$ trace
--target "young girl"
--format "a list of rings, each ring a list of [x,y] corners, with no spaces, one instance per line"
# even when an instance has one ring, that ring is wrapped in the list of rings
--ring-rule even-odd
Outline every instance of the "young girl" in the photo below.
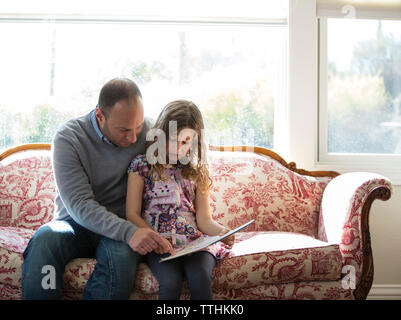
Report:
[[[205,235],[216,236],[230,231],[212,219],[209,204],[209,191],[212,184],[209,174],[205,153],[205,144],[202,137],[201,131],[204,127],[202,116],[196,105],[189,101],[179,100],[170,103],[163,109],[153,128],[162,130],[166,135],[166,162],[160,161],[155,163],[147,160],[146,155],[138,155],[132,161],[128,169],[127,204],[127,219],[140,227],[150,228],[162,235],[169,245],[174,249],[169,252],[176,252],[188,245],[194,240]],[[234,243],[234,235],[223,240],[224,244],[219,242],[201,251],[160,263],[160,258],[165,256],[165,252],[160,247],[147,255],[147,261],[149,266],[159,283],[159,300],[180,299],[184,274],[186,276],[192,299],[212,300],[212,272],[217,259],[222,259]],[[170,123],[176,124],[177,132],[171,132]]]

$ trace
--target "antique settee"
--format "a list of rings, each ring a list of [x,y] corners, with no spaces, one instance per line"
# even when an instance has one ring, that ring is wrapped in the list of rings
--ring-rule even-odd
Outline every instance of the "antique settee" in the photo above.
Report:
[[[356,172],[343,174],[331,171],[310,172],[296,168],[295,162],[288,163],[271,150],[256,147],[252,149],[241,147],[237,150],[231,148],[211,147],[209,154],[213,186],[210,201],[215,220],[233,229],[254,218],[254,223],[236,234],[236,242],[229,256],[216,265],[213,275],[213,299],[366,299],[373,280],[373,262],[369,231],[369,212],[374,199],[388,200],[391,196],[392,184],[386,177],[371,173]],[[55,187],[51,164],[50,144],[30,144],[16,147],[1,154],[0,159],[0,299],[21,299],[21,285],[22,253],[35,230],[52,218]],[[80,299],[86,282],[96,263],[95,258],[79,258],[71,261],[64,272],[63,299]],[[139,268],[131,299],[157,299],[158,284],[146,264],[141,263]],[[185,281],[182,299],[189,297]]]

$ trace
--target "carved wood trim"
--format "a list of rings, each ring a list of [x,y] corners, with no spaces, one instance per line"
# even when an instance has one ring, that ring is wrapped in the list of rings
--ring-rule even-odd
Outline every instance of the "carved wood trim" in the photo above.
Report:
[[[354,297],[358,300],[362,300],[366,299],[371,288],[373,280],[374,272],[373,256],[372,253],[370,232],[369,225],[369,215],[372,204],[374,200],[379,199],[384,201],[388,200],[391,196],[391,190],[387,187],[381,186],[375,188],[368,196],[363,206],[361,216],[361,228],[362,236],[361,242],[363,253],[362,271],[360,280],[356,286],[354,293]]]
[[[269,149],[261,147],[241,146],[209,146],[209,150],[216,151],[227,152],[231,152],[236,151],[245,152],[250,150],[257,154],[262,154],[271,157],[290,170],[299,174],[304,175],[316,177],[335,177],[339,175],[339,173],[335,171],[309,171],[302,169],[298,169],[295,162],[288,163],[279,155],[273,151]],[[25,144],[14,147],[7,150],[0,155],[0,161],[12,154],[17,153],[22,151],[33,150],[50,150],[51,146],[49,143],[33,143],[31,144]]]
[[[209,146],[209,150],[213,151],[230,152],[236,152],[234,151],[245,152],[250,151],[259,154],[265,155],[271,157],[290,170],[299,174],[308,176],[317,177],[335,177],[341,174],[335,171],[309,171],[302,169],[298,169],[295,162],[288,163],[279,155],[273,151],[269,149],[263,147],[241,146]]]
[[[14,147],[7,150],[0,154],[0,161],[9,156],[12,154],[17,153],[22,151],[35,150],[50,150],[51,146],[49,143],[34,143],[30,144],[25,144]]]

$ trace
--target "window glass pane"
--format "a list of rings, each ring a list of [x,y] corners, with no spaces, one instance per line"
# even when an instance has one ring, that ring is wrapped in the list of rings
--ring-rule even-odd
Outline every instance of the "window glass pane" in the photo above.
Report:
[[[146,115],[155,119],[162,108],[169,102],[176,99],[188,99],[194,101],[202,110],[207,128],[207,136],[211,144],[253,144],[272,148],[275,92],[275,82],[285,58],[282,53],[287,26],[237,26],[181,25],[70,23],[2,23],[0,25],[2,37],[2,50],[0,64],[0,84],[2,91],[0,98],[0,146],[2,150],[13,145],[31,142],[49,142],[58,126],[70,118],[87,113],[96,106],[99,92],[103,84],[114,77],[127,77],[136,81],[142,91]]]
[[[343,153],[374,153],[401,154],[401,21],[373,20],[328,19],[328,147],[328,152]]]

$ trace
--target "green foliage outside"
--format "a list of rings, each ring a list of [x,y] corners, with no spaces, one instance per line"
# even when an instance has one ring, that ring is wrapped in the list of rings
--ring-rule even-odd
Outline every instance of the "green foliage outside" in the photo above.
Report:
[[[202,110],[205,122],[209,143],[215,145],[251,145],[273,148],[273,132],[274,110],[273,99],[269,90],[261,84],[257,83],[248,94],[244,92],[234,92],[224,93],[209,101],[210,108]]]
[[[335,64],[329,62],[328,95],[328,151],[344,153],[393,153],[400,141],[400,132],[383,125],[384,123],[399,120],[401,110],[397,102],[401,95],[401,68],[397,67],[401,65],[401,38],[397,39],[392,35],[386,35],[381,32],[381,26],[379,22],[377,35],[377,39],[359,42],[353,52],[351,71],[346,73],[338,72]]]
[[[59,126],[71,117],[71,115],[64,112],[59,111],[55,108],[47,104],[38,105],[33,109],[31,113],[24,113],[20,112],[12,113],[12,111],[0,107],[0,150],[2,150],[12,146],[27,143],[39,143],[46,142],[50,143],[54,134]]]
[[[333,63],[329,63],[328,95],[328,152],[393,153],[399,139],[394,131],[382,126],[382,122],[391,121],[399,111],[394,101],[401,96],[401,68],[394,66],[401,66],[401,39],[378,33],[380,38],[370,41],[361,41],[356,47],[353,53],[352,73],[339,72]],[[208,139],[211,144],[219,144],[248,145],[252,143],[257,146],[273,147],[274,103],[272,85],[265,80],[257,80],[247,88],[222,92],[209,99],[202,110],[204,117]],[[61,111],[49,104],[43,103],[35,107],[31,114],[16,112],[0,105],[0,151],[17,144],[32,142],[50,142],[58,126],[73,116],[72,111]],[[226,59],[214,53],[202,54],[195,58],[187,52],[183,38],[181,45],[182,68],[179,81],[188,82],[191,77],[201,73],[200,66],[203,65],[207,70],[202,72],[211,72],[216,65],[229,64],[233,58]],[[155,79],[163,80],[171,84],[173,80],[166,66],[159,62],[154,61],[149,63],[139,61],[131,65],[131,73],[134,79],[139,85],[143,85]]]

